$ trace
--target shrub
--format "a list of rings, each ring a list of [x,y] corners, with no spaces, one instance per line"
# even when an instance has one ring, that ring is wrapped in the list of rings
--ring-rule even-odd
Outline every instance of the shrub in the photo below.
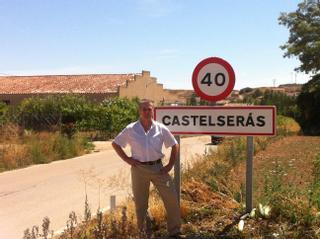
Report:
[[[296,103],[296,97],[286,95],[285,93],[266,90],[263,95],[261,100],[257,103],[260,105],[275,105],[277,108],[277,112],[278,114],[290,117],[295,117],[299,114],[298,109]]]
[[[59,101],[60,98],[55,96],[49,96],[45,98],[41,97],[35,97],[24,99],[17,108],[15,113],[18,119],[19,124],[24,127],[28,129],[38,130],[42,130],[51,129],[51,126],[58,125],[61,119],[61,109]]]
[[[56,96],[38,97],[30,98],[23,100],[17,109],[12,114],[11,121],[17,121],[24,128],[39,131],[46,130],[55,131],[59,130],[70,138],[78,131],[84,131],[88,132],[93,131],[107,132],[107,134],[100,134],[111,137],[118,133],[128,124],[138,119],[138,98],[131,100],[124,98],[113,98],[104,100],[101,104],[91,102],[84,97],[76,95],[64,95]]]
[[[280,115],[278,115],[276,125],[277,123],[277,134],[280,135],[296,135],[300,133],[301,129],[299,125],[293,118],[287,117]]]
[[[298,119],[302,127],[305,134],[314,135],[320,135],[320,123],[319,125],[320,117],[320,74],[316,74],[318,75],[313,76],[311,80],[302,86],[302,90],[297,100],[299,111],[300,109],[301,113]]]
[[[132,122],[136,121],[138,118],[138,106],[139,100],[136,98],[132,100],[129,100],[125,98],[111,98],[113,99],[108,99],[104,101],[103,100],[102,106],[106,109],[107,113],[111,118],[111,125],[110,129],[111,137],[115,136],[116,135],[127,125]]]
[[[8,110],[8,107],[5,103],[1,102],[0,103],[0,127],[5,123],[6,119],[5,117]]]
[[[16,114],[18,115],[19,123],[28,129],[38,130],[55,130],[60,129],[70,137],[74,134],[76,129],[83,130],[106,130],[110,128],[110,118],[103,108],[97,104],[94,104],[84,97],[77,95],[63,95],[59,96],[55,95],[53,96],[28,98],[22,101],[17,110]],[[69,128],[71,124],[73,128]]]

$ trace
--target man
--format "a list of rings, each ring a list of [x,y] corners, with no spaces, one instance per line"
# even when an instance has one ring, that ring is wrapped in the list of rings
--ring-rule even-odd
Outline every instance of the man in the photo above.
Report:
[[[138,229],[143,230],[144,228],[148,205],[150,181],[156,187],[164,203],[167,214],[167,226],[170,238],[184,238],[180,233],[181,221],[180,210],[176,191],[172,179],[168,173],[173,168],[176,158],[179,146],[173,135],[164,125],[153,120],[153,115],[154,107],[151,101],[145,100],[140,102],[139,107],[139,120],[128,125],[122,132],[117,135],[112,144],[119,157],[131,166],[132,188],[136,210]],[[164,167],[161,160],[164,156],[162,149],[163,144],[167,147],[172,147],[169,163]],[[131,149],[131,158],[126,154],[123,149],[126,145],[130,145]]]

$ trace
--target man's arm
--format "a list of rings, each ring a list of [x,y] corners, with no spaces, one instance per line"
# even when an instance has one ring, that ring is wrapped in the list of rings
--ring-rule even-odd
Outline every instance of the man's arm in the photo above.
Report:
[[[162,173],[165,174],[169,172],[173,167],[175,163],[177,156],[177,154],[179,150],[179,144],[176,144],[171,147],[171,151],[169,163],[164,167],[161,170]]]
[[[128,157],[127,155],[122,148],[122,147],[117,144],[113,141],[112,144],[113,147],[116,152],[121,159],[127,163],[132,166],[136,166],[140,164],[137,160],[132,159],[132,157]]]

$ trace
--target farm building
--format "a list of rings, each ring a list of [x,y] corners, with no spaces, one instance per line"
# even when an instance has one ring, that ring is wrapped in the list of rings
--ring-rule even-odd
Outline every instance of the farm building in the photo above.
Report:
[[[150,71],[142,71],[142,73],[122,74],[98,74],[76,75],[53,75],[31,76],[0,76],[0,101],[4,102],[11,105],[17,105],[24,99],[29,97],[40,96],[66,94],[78,94],[84,96],[93,101],[100,102],[106,98],[117,97],[125,97],[130,98],[137,97],[141,99],[145,98],[153,100],[157,105],[164,104],[186,104],[186,101],[192,96],[193,90],[174,90],[164,89],[163,84],[158,83],[156,78],[151,76]]]

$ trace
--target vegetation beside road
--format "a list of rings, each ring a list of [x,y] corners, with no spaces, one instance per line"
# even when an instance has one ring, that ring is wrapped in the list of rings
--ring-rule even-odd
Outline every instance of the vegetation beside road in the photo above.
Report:
[[[90,132],[91,139],[101,138],[106,139],[111,138],[121,130],[124,126],[138,118],[137,105],[139,101],[138,99],[129,100],[125,98],[116,98],[106,99],[101,103],[92,102],[83,96],[70,94],[70,95],[35,97],[24,99],[18,106],[8,106],[0,103],[0,127],[12,124],[21,128],[23,134],[23,130],[42,131],[58,131],[70,137],[76,132]]]
[[[228,138],[219,146],[217,152],[212,152],[200,159],[183,173],[181,210],[183,217],[183,231],[190,239],[229,238],[302,238],[316,238],[320,224],[319,181],[320,137],[298,136],[300,130],[292,119],[282,118],[283,122],[288,123],[277,137],[255,137],[254,176],[254,204],[255,210],[243,220],[243,229],[240,225],[241,217],[245,212],[245,170],[246,148],[245,137]],[[133,202],[130,198],[125,204],[125,207],[119,207],[117,211],[112,214],[100,214],[92,220],[72,222],[64,233],[57,237],[61,239],[72,238],[130,238],[159,238],[165,238],[165,211],[157,193],[153,190],[150,199],[150,211],[149,231],[142,235],[137,234]],[[91,215],[83,218],[93,218]]]
[[[93,144],[79,134],[75,134],[72,138],[67,137],[59,132],[52,133],[46,132],[33,133],[33,132],[15,139],[14,141],[11,137],[11,140],[0,143],[0,172],[24,167],[35,164],[40,164],[49,163],[53,161],[71,158],[87,153],[93,149]],[[12,131],[11,127],[10,131]]]
[[[39,97],[26,99],[19,105],[15,107],[0,103],[0,172],[13,169],[25,167],[29,165],[47,163],[57,160],[65,159],[75,157],[90,152],[93,148],[92,140],[99,139],[110,139],[129,123],[137,119],[138,115],[137,110],[138,99],[131,100],[118,98],[105,100],[100,104],[95,104],[91,102],[86,98],[74,95],[67,95],[65,96],[52,96],[41,98]]]

